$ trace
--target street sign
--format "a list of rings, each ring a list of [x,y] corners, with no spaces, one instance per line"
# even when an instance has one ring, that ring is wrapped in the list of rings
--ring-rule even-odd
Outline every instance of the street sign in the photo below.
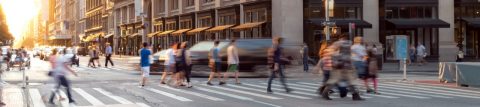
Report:
[[[403,35],[396,35],[395,37],[395,41],[396,55],[396,59],[401,60],[406,59],[408,55],[408,40],[407,36]]]

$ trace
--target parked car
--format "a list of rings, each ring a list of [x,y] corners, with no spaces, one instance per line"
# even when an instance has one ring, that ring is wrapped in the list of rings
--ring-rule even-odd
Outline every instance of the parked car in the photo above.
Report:
[[[241,39],[237,41],[238,52],[240,61],[239,71],[244,72],[252,72],[259,71],[258,68],[266,68],[267,62],[267,53],[268,49],[272,46],[272,39]],[[194,45],[188,50],[191,52],[192,66],[193,72],[200,71],[210,71],[205,69],[207,69],[208,61],[208,54],[210,50],[213,46],[213,41],[204,41]],[[166,57],[166,51],[164,50],[154,54],[154,63],[151,65],[152,71],[163,71],[163,63]],[[227,52],[228,45],[230,41],[220,41],[219,47],[220,49],[220,56],[222,60],[222,65],[221,70],[224,71],[227,69]],[[287,54],[291,54],[288,51]]]

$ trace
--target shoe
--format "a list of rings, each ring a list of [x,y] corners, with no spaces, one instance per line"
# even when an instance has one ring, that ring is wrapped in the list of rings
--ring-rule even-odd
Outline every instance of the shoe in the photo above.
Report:
[[[238,82],[234,84],[238,85],[241,85],[243,83]]]
[[[326,85],[324,91],[322,93],[322,98],[326,100],[333,100],[329,97],[330,91],[332,89],[333,85]]]
[[[213,84],[211,82],[207,82],[206,84],[212,86]]]
[[[372,89],[368,89],[367,88],[366,93],[374,93],[374,90]]]
[[[225,82],[219,82],[219,85],[223,85],[227,83]]]
[[[267,94],[273,94],[273,91],[271,90],[267,90]]]
[[[161,84],[166,84],[166,83],[162,81]]]
[[[286,90],[286,93],[289,93],[293,90],[289,88],[286,88],[285,92]]]
[[[374,91],[373,94],[380,95],[380,93],[376,91]]]
[[[186,87],[188,88],[192,88],[193,86],[189,84],[187,84]]]
[[[361,98],[359,94],[357,93],[359,92],[354,92],[352,95],[352,100],[357,101],[362,101],[366,99]]]

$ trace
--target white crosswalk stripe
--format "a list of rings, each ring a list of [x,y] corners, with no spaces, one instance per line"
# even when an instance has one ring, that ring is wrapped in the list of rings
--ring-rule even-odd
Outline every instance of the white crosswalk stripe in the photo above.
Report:
[[[79,95],[83,97],[90,103],[95,106],[102,105],[106,105],[99,100],[94,97],[83,90],[79,88],[73,88],[73,90],[79,94]]]
[[[29,89],[29,93],[31,98],[32,103],[33,101],[33,106],[36,107],[46,107],[44,103],[39,90],[37,89]]]
[[[93,89],[106,96],[122,104],[133,104],[133,102],[127,100],[121,97],[115,95],[101,88],[93,88]]]
[[[274,107],[282,107],[274,104],[272,104],[268,103],[255,100],[251,98],[237,95],[227,93],[213,90],[205,88],[197,87],[195,88],[203,91],[204,91],[218,94],[234,98],[242,100],[245,100],[254,102],[267,105]],[[204,86],[206,86],[205,84]]]
[[[315,86],[320,86],[320,83],[317,84],[315,83],[301,82],[297,82],[295,83],[301,84]]]
[[[206,98],[213,101],[224,101],[224,99],[219,98],[203,94],[195,92],[184,90],[180,89],[176,89],[168,86],[161,86],[161,87],[171,90],[184,93],[194,95],[202,98]]]
[[[22,90],[18,88],[6,88],[8,89],[4,89],[3,92],[4,93],[2,97],[6,97],[2,99],[4,100],[4,102],[10,106],[13,107],[23,107],[24,105],[23,101],[23,97]]]
[[[480,99],[480,97],[465,95],[454,94],[448,93],[436,92],[429,89],[420,88],[414,87],[404,86],[396,85],[384,84],[379,85],[382,86],[394,87],[399,88],[396,90],[401,90],[410,89],[410,91],[415,91],[420,92],[433,94],[437,94],[437,95],[439,94],[449,96],[454,96],[458,97],[471,98]]]
[[[295,90],[299,90],[304,91],[313,92],[313,93],[317,91],[315,90],[302,88],[290,86],[287,86],[290,88]],[[277,87],[282,87],[284,86],[274,83],[273,83],[270,85]],[[260,83],[265,85],[268,83]]]
[[[453,98],[451,97],[444,96],[438,95],[428,94],[424,94],[412,92],[396,91],[394,91],[394,88],[380,86],[378,86],[384,90],[380,90],[380,92],[386,91],[388,92],[392,92],[406,94],[410,94],[424,96],[428,96],[440,98]]]
[[[60,101],[61,106],[64,107],[70,107],[68,100],[62,100],[64,101]],[[60,96],[61,96],[67,99],[67,95],[65,94],[66,93],[60,90],[59,92]]]
[[[153,92],[156,93],[166,96],[171,98],[176,99],[180,101],[194,101],[190,99],[184,97],[178,96],[177,95],[166,92],[151,88],[145,88],[145,89]]]
[[[241,89],[254,91],[261,92],[266,92],[266,90],[255,89],[241,86],[231,85],[227,85],[227,87],[233,87]],[[288,94],[282,93],[274,93],[274,95],[278,95],[290,97],[301,99],[311,99],[313,98],[306,97],[295,95]]]
[[[407,84],[403,83],[393,82],[387,82],[390,84],[401,85],[408,86],[412,86],[422,88],[429,89],[433,91],[446,92],[454,94],[460,94],[467,95],[476,96],[480,97],[480,95],[479,94],[471,93],[458,92],[458,90],[452,91],[454,90],[450,90],[452,89],[450,88],[439,89],[438,87],[434,87],[422,85]]]
[[[293,91],[290,93],[305,95],[317,97],[320,95],[313,93],[309,93],[298,91]],[[242,83],[242,85],[244,85],[260,88],[266,88],[265,86],[255,85],[254,84]],[[284,91],[286,90],[274,87],[270,87],[273,89],[271,90],[278,91]]]
[[[406,94],[400,94],[388,92],[383,92],[382,94],[392,95],[399,96],[408,97],[412,98],[425,99],[431,99],[429,97],[425,97],[412,95]]]
[[[480,94],[480,92],[478,91],[469,90],[463,89],[450,88],[439,86],[429,86],[433,84],[421,83],[414,83],[416,84],[420,84],[415,86],[417,86],[429,88],[443,89],[455,91],[459,91],[463,92],[470,93]],[[400,82],[396,82],[399,83],[407,84],[408,83]],[[389,83],[394,83],[392,82],[386,82]]]
[[[271,99],[282,99],[282,98],[271,96],[259,94],[245,91],[233,89],[223,87],[219,87],[211,86],[208,88],[214,88],[224,90],[238,93],[250,95],[264,98]],[[201,84],[205,86],[207,85],[203,84]]]

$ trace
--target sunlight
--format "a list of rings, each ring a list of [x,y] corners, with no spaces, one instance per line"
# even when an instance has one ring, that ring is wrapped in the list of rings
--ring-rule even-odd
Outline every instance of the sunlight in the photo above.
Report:
[[[29,22],[39,13],[40,3],[38,3],[38,0],[1,0],[0,2],[3,8],[3,10],[6,16],[7,23],[9,27],[9,30],[14,38],[15,38],[14,45],[14,46],[21,42],[24,35],[23,35],[27,27]]]

